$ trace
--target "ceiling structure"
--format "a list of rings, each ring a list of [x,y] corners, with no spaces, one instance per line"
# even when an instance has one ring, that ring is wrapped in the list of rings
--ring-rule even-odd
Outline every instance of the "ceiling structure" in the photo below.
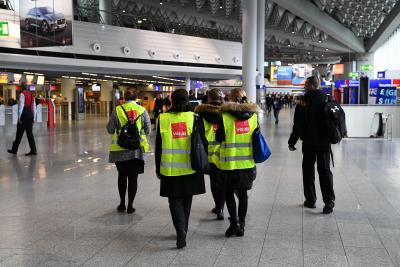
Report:
[[[270,60],[278,59],[289,62],[327,62],[338,61],[345,56],[350,58],[350,54],[363,54],[386,36],[381,33],[391,25],[386,25],[388,20],[400,12],[400,0],[266,0],[266,57]],[[113,25],[209,38],[233,41],[241,41],[242,36],[241,21],[242,15],[241,0],[112,0],[112,17]],[[75,0],[75,19],[103,23],[98,11],[98,0]]]

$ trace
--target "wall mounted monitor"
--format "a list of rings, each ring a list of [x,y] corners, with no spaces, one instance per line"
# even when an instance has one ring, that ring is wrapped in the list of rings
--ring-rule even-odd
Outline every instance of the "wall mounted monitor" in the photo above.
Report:
[[[97,92],[101,91],[101,86],[98,84],[93,84],[92,86],[92,90],[93,92]]]
[[[30,85],[29,88],[30,91],[36,91],[36,86],[34,85]]]
[[[14,73],[13,76],[13,83],[16,84],[20,84],[22,76],[22,74],[20,74]]]
[[[38,76],[37,79],[37,83],[35,84],[39,85],[43,85],[45,80],[45,77],[43,76]]]

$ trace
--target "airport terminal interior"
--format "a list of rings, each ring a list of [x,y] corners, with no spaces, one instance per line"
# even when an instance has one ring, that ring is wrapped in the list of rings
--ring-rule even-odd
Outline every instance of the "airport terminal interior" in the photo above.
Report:
[[[393,0],[46,0],[0,0],[0,266],[316,266],[400,266],[400,1]],[[339,110],[343,120],[335,120],[334,130],[341,140],[329,142],[332,151],[318,152],[314,159],[316,203],[307,203],[303,182],[308,143],[299,139],[295,146],[288,140],[297,125],[302,110],[306,110],[304,124],[309,126],[316,117],[326,119]],[[196,167],[194,140],[204,133],[180,120],[194,121],[189,110],[199,113],[201,107],[217,99],[225,103],[217,113],[220,122],[208,124],[206,118],[192,122],[203,124],[207,146],[200,140],[197,148],[208,151],[208,159],[217,169],[214,181],[203,168]],[[125,155],[126,168],[135,173],[144,155],[144,173],[138,175],[133,210],[120,209],[119,181],[120,165],[109,162],[109,155]],[[174,184],[176,191],[183,191],[194,184],[189,179],[204,172],[205,193],[193,196],[187,230],[182,228],[176,216],[180,207],[173,206],[184,197],[164,197],[166,184]],[[124,147],[120,141],[123,131],[126,138],[135,138],[124,125],[122,107],[128,108],[127,117],[141,113],[135,127],[139,132],[140,148]],[[226,205],[219,209],[211,191],[216,182],[217,187],[238,200],[239,216],[231,216],[231,198],[226,194]],[[333,179],[334,199],[323,199],[321,190],[326,192],[327,182],[320,153],[327,156]],[[251,188],[231,185],[246,171],[255,167],[257,172]],[[235,105],[245,108],[258,106],[248,118],[234,117],[225,107]],[[309,108],[308,96],[316,91],[324,97],[318,110]],[[272,153],[258,151],[257,126]],[[36,152],[26,137],[32,121]],[[247,217],[243,219],[243,190],[248,194]],[[319,138],[321,131],[309,128],[302,131],[303,140],[308,133]],[[26,131],[18,148],[12,144],[23,127]],[[123,129],[110,134],[107,126],[114,121]],[[185,112],[177,111],[180,94],[184,98]],[[27,114],[34,114],[34,119],[26,119]],[[166,119],[179,123],[165,124]],[[146,112],[151,125],[146,125]]]

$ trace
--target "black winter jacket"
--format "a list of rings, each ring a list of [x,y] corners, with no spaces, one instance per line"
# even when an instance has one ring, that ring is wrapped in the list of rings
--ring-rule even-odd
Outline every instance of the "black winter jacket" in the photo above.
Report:
[[[288,142],[289,146],[294,147],[296,144],[299,138],[303,141],[303,149],[310,149],[318,151],[330,151],[330,142],[326,132],[323,109],[327,96],[322,90],[313,90],[305,93],[305,94],[300,102],[296,107],[294,117],[294,122],[293,129]]]

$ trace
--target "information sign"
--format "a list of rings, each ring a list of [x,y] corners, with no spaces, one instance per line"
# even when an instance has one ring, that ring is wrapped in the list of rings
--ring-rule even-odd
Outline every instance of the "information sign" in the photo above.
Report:
[[[361,71],[372,71],[373,67],[372,68],[372,64],[363,64],[365,65],[361,65]]]
[[[8,22],[0,22],[0,36],[9,36],[9,27]]]

